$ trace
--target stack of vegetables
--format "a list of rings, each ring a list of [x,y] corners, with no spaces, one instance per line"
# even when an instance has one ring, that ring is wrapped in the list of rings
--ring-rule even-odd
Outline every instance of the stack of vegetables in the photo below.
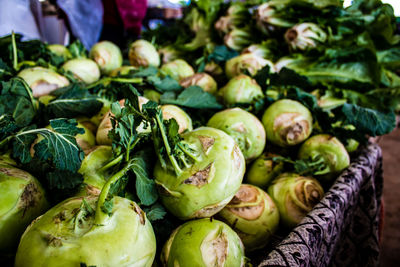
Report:
[[[249,257],[267,245],[277,232],[287,233],[318,203],[340,173],[350,165],[350,155],[356,156],[357,147],[367,144],[368,137],[389,133],[395,126],[395,112],[399,102],[400,38],[394,34],[394,10],[378,1],[356,1],[349,9],[342,9],[340,1],[280,1],[226,3],[217,1],[196,1],[188,8],[186,17],[170,29],[159,29],[145,33],[153,42],[138,39],[127,48],[125,60],[119,47],[107,41],[97,43],[88,53],[78,41],[68,46],[47,45],[38,41],[21,42],[21,36],[13,34],[0,39],[0,255],[16,266],[200,266],[243,266],[250,263]]]

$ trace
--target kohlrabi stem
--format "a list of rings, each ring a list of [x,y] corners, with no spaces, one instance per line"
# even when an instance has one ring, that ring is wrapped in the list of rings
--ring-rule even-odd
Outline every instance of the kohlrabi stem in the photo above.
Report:
[[[180,143],[178,143],[178,147],[188,156],[192,159],[197,162],[198,160],[199,162],[199,160],[193,152],[189,150],[184,146]]]
[[[182,171],[173,155],[171,153],[171,148],[168,142],[164,127],[159,117],[160,116],[156,116],[156,121],[160,130],[161,135],[164,143],[164,146],[166,149],[167,154],[174,169],[177,176],[179,176],[182,172]]]
[[[17,48],[16,44],[15,35],[14,31],[12,31],[12,37],[11,35],[12,42],[13,58],[13,68],[16,70],[18,70],[18,59]]]
[[[34,104],[35,99],[32,93],[32,90],[31,89],[24,79],[17,77],[18,80],[24,85],[25,89],[28,94],[30,98],[31,103],[35,110],[37,110],[37,108]]]
[[[111,185],[117,181],[125,175],[126,173],[132,166],[129,162],[125,167],[111,177],[103,187],[98,199],[96,209],[96,211],[94,223],[96,225],[103,225],[106,218],[109,215],[104,212],[103,213],[102,207],[104,204],[108,195]]]
[[[111,161],[109,162],[98,170],[100,172],[106,171],[108,169],[114,166],[120,162],[123,158],[123,155],[122,154],[120,155]]]
[[[126,151],[125,154],[125,161],[128,162],[129,160],[129,156],[131,152],[139,142],[140,141],[140,137],[137,137],[135,141],[133,141],[133,142]]]

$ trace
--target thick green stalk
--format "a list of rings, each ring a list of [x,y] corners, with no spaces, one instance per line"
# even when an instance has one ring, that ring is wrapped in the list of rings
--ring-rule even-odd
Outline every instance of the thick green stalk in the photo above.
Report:
[[[182,172],[181,168],[179,167],[178,163],[174,157],[171,153],[171,148],[168,142],[167,136],[166,135],[165,130],[161,121],[159,117],[157,116],[156,115],[156,120],[161,133],[162,138],[164,143],[164,147],[166,148],[166,151],[169,158],[177,176],[179,176]]]
[[[102,209],[102,207],[104,204],[108,195],[111,185],[117,181],[125,175],[127,171],[131,170],[130,169],[133,165],[129,163],[125,166],[125,167],[111,177],[103,187],[101,192],[99,196],[96,208],[96,211],[94,224],[98,226],[99,226],[103,225],[106,218],[107,218],[108,214],[104,213]]]
[[[16,70],[18,70],[18,61],[17,48],[16,44],[15,35],[14,31],[12,31],[12,41],[13,57],[13,68]]]

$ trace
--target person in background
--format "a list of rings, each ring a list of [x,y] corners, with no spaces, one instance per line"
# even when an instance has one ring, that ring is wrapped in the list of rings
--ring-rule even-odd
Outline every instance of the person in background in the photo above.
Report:
[[[140,35],[143,20],[146,15],[147,5],[147,0],[102,0],[104,9],[103,26],[100,39],[103,40],[108,40],[113,42],[122,47],[125,45],[127,40],[137,39]]]

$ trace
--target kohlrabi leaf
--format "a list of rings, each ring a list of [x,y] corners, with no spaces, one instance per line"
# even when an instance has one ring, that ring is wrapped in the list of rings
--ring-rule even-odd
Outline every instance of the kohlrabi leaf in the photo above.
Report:
[[[34,156],[44,162],[50,162],[56,169],[65,170],[72,172],[76,172],[80,168],[81,162],[83,159],[83,152],[76,142],[75,135],[84,133],[84,129],[75,127],[77,124],[75,120],[59,119],[50,120],[51,129],[44,128],[24,130],[19,132],[13,136],[13,155],[18,158],[23,163],[28,163],[31,159],[31,147],[36,138],[40,135],[42,140],[38,139],[40,141],[34,145]]]
[[[0,140],[2,140],[8,136],[9,136],[15,133],[19,128],[12,116],[8,114],[4,114],[0,115]],[[2,143],[1,142],[0,145],[0,149],[2,145]]]
[[[137,72],[134,73],[133,77],[145,77],[157,75],[158,71],[157,68],[151,66],[146,68],[141,69]]]
[[[373,136],[383,135],[391,132],[396,126],[396,118],[394,112],[389,112],[385,113],[351,104],[344,104],[341,108],[339,114],[345,117],[345,122],[355,127],[356,131],[364,133],[368,135]]]
[[[166,214],[166,210],[165,209],[161,204],[157,203],[148,208],[144,208],[145,214],[146,212],[146,217],[152,222],[163,219]]]
[[[73,58],[86,58],[87,56],[87,52],[83,44],[78,40],[77,40],[68,46],[68,50],[69,50]]]
[[[71,189],[75,188],[83,182],[83,175],[77,172],[73,172],[66,170],[53,170],[55,171],[48,172],[45,174],[47,181],[48,187],[51,189],[61,189],[59,190]]]
[[[166,93],[161,96],[160,102],[163,104],[174,104],[180,106],[191,108],[200,109],[219,109],[223,108],[223,107],[212,94],[204,91],[201,87],[195,86],[190,86],[184,90],[177,96],[173,93]]]
[[[154,180],[149,178],[149,174],[146,168],[146,164],[143,159],[144,158],[139,157],[135,157],[132,162],[133,166],[132,170],[136,176],[136,193],[141,203],[142,204],[148,206],[153,204],[158,198],[158,194],[156,189]]]
[[[154,86],[156,90],[163,93],[163,92],[174,91],[180,91],[184,88],[179,84],[179,82],[169,76],[164,77],[166,78],[161,78],[157,76],[151,76],[147,78],[148,82]]]
[[[32,123],[33,120],[36,115],[38,104],[32,95],[32,91],[23,79],[19,78],[12,78],[9,82],[0,82],[0,114],[8,114],[12,116],[16,123],[20,127],[24,127]]]
[[[50,118],[75,118],[79,116],[85,116],[90,117],[98,113],[102,107],[103,103],[97,96],[93,95],[87,90],[82,88],[78,84],[73,84],[67,88],[69,90],[64,90],[62,94],[55,99],[49,102],[46,106],[46,111]]]

